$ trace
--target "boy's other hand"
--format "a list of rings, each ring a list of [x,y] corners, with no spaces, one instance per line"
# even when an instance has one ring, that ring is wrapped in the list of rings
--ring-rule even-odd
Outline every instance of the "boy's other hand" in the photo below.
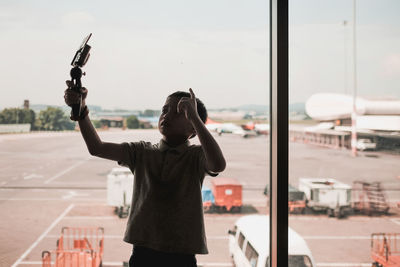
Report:
[[[177,106],[177,111],[178,113],[183,112],[186,118],[190,121],[198,116],[197,109],[197,104],[195,95],[192,89],[190,87],[189,90],[191,96],[190,98],[186,97],[182,97],[178,103]]]
[[[80,98],[82,95],[82,107],[85,106],[85,100],[87,96],[88,92],[88,91],[86,88],[82,87],[79,93],[71,89],[73,86],[73,85],[72,81],[67,80],[66,83],[68,87],[64,92],[64,97],[65,103],[69,106],[71,106],[73,104],[79,104]]]

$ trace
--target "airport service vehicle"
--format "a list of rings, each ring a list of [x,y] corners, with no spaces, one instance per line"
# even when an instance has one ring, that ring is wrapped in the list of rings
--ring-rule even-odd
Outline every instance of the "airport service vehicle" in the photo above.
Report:
[[[295,187],[289,184],[288,189],[288,205],[289,213],[304,213],[307,205],[306,203],[307,201],[305,193],[301,191]],[[268,185],[267,185],[264,190],[264,195],[268,196],[268,189],[269,191]]]
[[[101,227],[85,227],[81,228],[73,227],[63,227],[60,238],[57,241],[57,249],[51,252],[47,251],[42,251],[42,267],[101,267],[104,249],[104,229]],[[54,256],[54,265],[52,265],[52,256]]]
[[[299,178],[299,189],[304,192],[307,198],[307,206],[316,211],[321,211],[326,210],[328,215],[331,217],[336,217],[341,218],[345,216],[351,209],[351,186],[348,185],[331,178]]]
[[[129,213],[132,198],[133,190],[133,181],[134,177],[132,173],[129,168],[123,167],[117,167],[112,169],[110,173],[107,176],[107,204],[111,206],[115,207],[115,213],[121,218],[126,217]]]
[[[289,213],[303,213],[305,212],[306,204],[306,198],[305,193],[290,185],[289,184],[288,193],[288,203]]]
[[[269,216],[265,215],[247,215],[239,218],[236,222],[233,229],[228,231],[229,235],[229,253],[236,267],[268,267],[269,251]],[[316,266],[313,259],[311,252],[303,238],[296,232],[289,227],[288,231],[289,239],[289,254],[288,258],[289,262],[289,267],[312,267]]]
[[[240,212],[242,205],[242,184],[237,180],[233,178],[227,178],[219,177],[217,178],[213,178],[211,182],[212,184],[212,193],[214,198],[214,202],[211,209],[218,211],[235,211]]]
[[[371,257],[373,261],[372,266],[375,267],[391,267],[400,266],[400,233],[375,233],[371,235]]]
[[[356,143],[356,146],[357,150],[363,151],[368,150],[376,150],[376,143],[374,143],[369,139],[358,139]]]

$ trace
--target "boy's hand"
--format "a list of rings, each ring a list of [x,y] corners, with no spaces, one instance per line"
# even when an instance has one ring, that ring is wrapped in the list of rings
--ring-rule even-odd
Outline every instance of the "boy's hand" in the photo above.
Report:
[[[197,117],[198,117],[197,108],[197,104],[195,95],[192,89],[190,87],[189,90],[191,96],[190,98],[186,97],[182,97],[178,103],[177,106],[177,111],[178,113],[183,112],[186,118],[190,121],[191,121]]]
[[[80,93],[78,93],[70,88],[74,87],[73,86],[73,84],[71,81],[67,80],[66,83],[68,87],[64,92],[65,93],[64,96],[65,103],[69,106],[71,106],[73,104],[79,104],[80,98],[82,95],[82,107],[86,106],[85,105],[85,100],[87,96],[88,91],[86,88],[82,87]]]

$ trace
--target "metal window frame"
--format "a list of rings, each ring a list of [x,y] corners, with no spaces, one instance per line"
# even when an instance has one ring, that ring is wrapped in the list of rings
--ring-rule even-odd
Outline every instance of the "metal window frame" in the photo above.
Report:
[[[289,75],[288,36],[288,0],[270,0],[270,112],[269,116],[270,122],[270,184],[269,188],[270,204],[269,202],[270,224],[270,249],[269,266],[274,267],[283,267],[288,266],[288,166],[288,96]]]

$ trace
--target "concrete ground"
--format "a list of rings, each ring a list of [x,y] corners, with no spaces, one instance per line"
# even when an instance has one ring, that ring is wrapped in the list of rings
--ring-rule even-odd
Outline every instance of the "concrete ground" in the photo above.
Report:
[[[0,227],[0,266],[41,266],[41,251],[46,250],[54,250],[62,227],[67,226],[100,226],[105,228],[104,266],[122,266],[122,262],[129,259],[132,246],[122,241],[127,219],[119,219],[113,212],[113,208],[106,205],[106,176],[113,167],[117,167],[117,163],[89,156],[80,133],[41,133],[6,135],[0,135],[0,210],[1,214]],[[290,226],[304,237],[318,266],[371,266],[370,249],[370,235],[375,232],[400,232],[400,217],[398,211],[394,206],[400,199],[400,156],[376,152],[360,153],[359,157],[352,158],[349,151],[335,150],[297,143],[290,143],[290,183],[296,186],[300,177],[332,177],[351,185],[354,180],[381,181],[390,202],[393,206],[389,215],[377,217],[354,215],[340,220],[321,214],[290,215]],[[243,185],[243,201],[245,206],[241,214],[227,214],[209,213],[205,214],[206,230],[210,254],[197,256],[198,266],[233,266],[228,251],[228,231],[239,217],[248,214],[267,214],[267,199],[262,193],[268,179],[268,139],[264,136],[245,139],[235,135],[215,136],[227,159],[227,169],[219,176],[237,178]],[[160,138],[157,130],[115,131],[111,130],[98,133],[104,141],[117,142],[143,140],[157,142]],[[209,183],[210,178],[206,178],[205,184]]]

